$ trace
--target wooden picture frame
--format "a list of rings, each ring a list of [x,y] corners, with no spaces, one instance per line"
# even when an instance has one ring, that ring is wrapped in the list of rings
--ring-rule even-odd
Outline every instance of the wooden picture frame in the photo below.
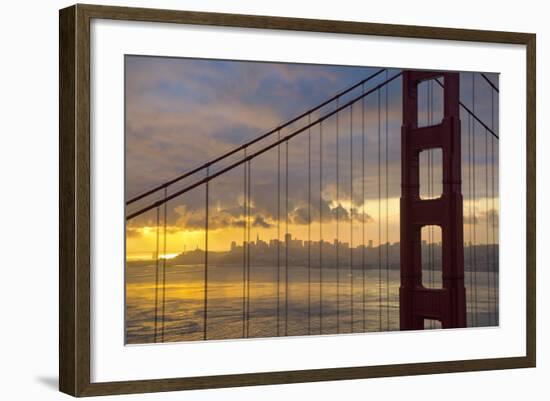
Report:
[[[337,21],[179,11],[88,5],[75,5],[61,10],[59,18],[60,38],[60,101],[59,105],[60,139],[60,219],[59,366],[59,387],[62,392],[75,396],[86,396],[212,388],[366,378],[534,367],[536,359],[535,254],[536,239],[535,178],[535,123],[536,119],[535,66],[536,38],[534,34]],[[90,22],[93,18],[116,20],[191,24],[196,25],[268,29],[445,40],[483,42],[524,45],[526,49],[527,93],[527,115],[526,124],[527,160],[526,295],[526,356],[516,357],[357,367],[352,367],[210,376],[94,383],[90,381],[91,344],[90,323],[90,126]]]

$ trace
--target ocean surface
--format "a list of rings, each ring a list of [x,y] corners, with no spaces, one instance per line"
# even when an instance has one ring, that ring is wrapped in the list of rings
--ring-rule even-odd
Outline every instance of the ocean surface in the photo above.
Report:
[[[205,315],[205,271],[203,265],[166,265],[164,281],[161,270],[157,278],[155,261],[130,262],[126,269],[126,344],[204,340],[211,340],[260,337],[293,336],[399,330],[399,269],[370,268],[364,270],[340,267],[339,275],[334,268],[323,267],[321,276],[319,267],[289,266],[287,278],[284,265],[280,267],[278,276],[276,266],[250,266],[249,280],[243,281],[243,266],[209,266]],[[467,290],[467,314],[469,327],[492,326],[498,325],[498,273],[479,271],[475,273],[466,272],[465,282]],[[425,321],[425,329],[440,329],[439,322]],[[425,277],[433,277],[429,286],[437,287],[441,285],[433,275],[425,271]]]

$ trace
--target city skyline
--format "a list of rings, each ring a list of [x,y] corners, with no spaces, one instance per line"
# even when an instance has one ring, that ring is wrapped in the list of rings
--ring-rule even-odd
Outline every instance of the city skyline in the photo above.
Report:
[[[276,250],[278,246],[283,253],[287,243],[290,244],[289,249],[296,249],[307,250],[309,242],[312,254],[318,255],[320,241],[311,240],[296,238],[292,238],[292,233],[287,233],[288,239],[277,240],[276,238],[267,240],[261,239],[258,234],[256,238],[250,241],[232,241],[225,249],[217,250],[209,250],[210,253],[244,252],[243,246],[249,244],[251,250],[260,249],[267,249]],[[323,252],[329,252],[334,250],[338,244],[342,251],[353,249],[355,250],[385,248],[386,246],[393,247],[398,247],[401,242],[388,242],[375,245],[374,240],[370,239],[366,240],[365,244],[361,243],[351,247],[349,242],[341,241],[335,238],[331,240],[322,239],[323,248]],[[173,258],[198,251],[204,252],[204,247],[197,246],[193,249],[183,249],[175,253],[168,253],[167,255],[159,254],[159,258],[173,259]],[[440,236],[434,236],[431,240],[428,238],[422,238],[422,246],[428,246],[441,247],[442,243]],[[128,261],[136,261],[153,260],[157,259],[157,254],[153,252],[147,257],[131,259]],[[498,246],[498,243],[476,243],[475,247],[489,247]],[[470,242],[464,242],[464,248],[472,247],[474,243]]]

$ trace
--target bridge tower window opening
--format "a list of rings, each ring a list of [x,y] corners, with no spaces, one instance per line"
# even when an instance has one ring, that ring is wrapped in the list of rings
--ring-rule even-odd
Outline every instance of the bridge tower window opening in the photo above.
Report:
[[[430,149],[424,150],[419,153],[419,185],[420,183],[419,193],[420,199],[436,199],[441,197],[443,190],[443,171],[442,167],[443,163],[443,156],[441,148],[432,148]]]
[[[442,327],[441,323],[439,320],[435,319],[424,319],[424,329],[441,329]]]
[[[444,117],[444,77],[442,76],[436,78],[423,80],[419,82],[417,86],[418,96],[418,128],[436,125],[441,123]]]
[[[422,285],[426,288],[442,288],[442,263],[441,256],[442,242],[441,227],[437,225],[426,225],[421,228],[421,254],[422,276]]]

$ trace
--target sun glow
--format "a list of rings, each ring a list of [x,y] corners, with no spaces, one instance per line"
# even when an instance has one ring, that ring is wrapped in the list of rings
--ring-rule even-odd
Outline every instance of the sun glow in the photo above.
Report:
[[[178,253],[168,253],[164,254],[160,254],[159,257],[161,259],[167,259],[167,260],[175,258],[177,255],[178,257]]]

